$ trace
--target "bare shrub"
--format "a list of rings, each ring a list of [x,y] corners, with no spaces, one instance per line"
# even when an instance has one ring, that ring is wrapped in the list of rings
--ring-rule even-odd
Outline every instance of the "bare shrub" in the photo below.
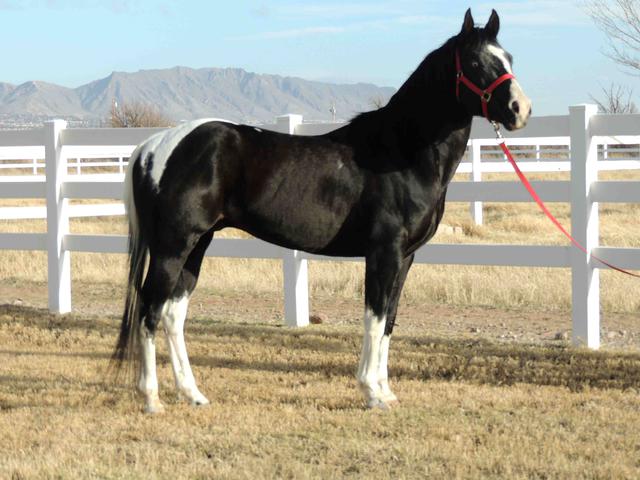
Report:
[[[640,1],[636,0],[588,0],[586,4],[586,10],[596,25],[600,29],[607,35],[609,42],[609,50],[604,53],[617,63],[639,75],[640,73]]]
[[[140,102],[130,102],[118,104],[119,103],[113,102],[108,123],[110,127],[119,128],[148,127],[168,127],[172,126],[172,121],[165,116],[159,109],[151,105]]]
[[[381,96],[379,95],[377,96],[372,97],[369,99],[369,103],[373,108],[378,109],[379,109],[383,107],[387,104],[387,100]]]
[[[608,88],[602,87],[602,99],[595,98],[592,94],[590,98],[597,103],[600,111],[604,113],[619,114],[630,114],[637,113],[637,108],[635,104],[631,99],[632,98],[633,90],[623,86],[612,83]]]

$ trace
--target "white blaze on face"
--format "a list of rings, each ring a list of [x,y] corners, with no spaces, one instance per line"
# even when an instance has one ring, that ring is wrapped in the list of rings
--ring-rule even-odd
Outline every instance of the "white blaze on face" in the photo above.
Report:
[[[517,79],[513,78],[510,82],[510,97],[508,102],[509,108],[515,115],[515,120],[513,125],[507,126],[513,129],[518,129],[525,126],[531,111],[531,101],[524,93]],[[508,73],[513,74],[512,66],[504,50],[494,45],[488,45],[487,48],[490,54],[499,59],[503,66],[504,70]]]
[[[494,45],[488,45],[487,48],[490,53],[501,61],[505,70],[511,74],[513,73],[511,63],[510,63],[504,50]]]

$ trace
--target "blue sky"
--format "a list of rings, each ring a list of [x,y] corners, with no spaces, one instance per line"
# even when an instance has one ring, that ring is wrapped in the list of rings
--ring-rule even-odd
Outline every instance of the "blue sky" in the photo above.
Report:
[[[547,0],[475,2],[451,0],[342,0],[271,1],[251,0],[216,1],[162,0],[0,0],[2,59],[0,63],[0,81],[17,84],[29,80],[40,80],[72,87],[109,75],[113,71],[133,71],[181,65],[191,67],[239,67],[254,72],[298,76],[308,79],[342,82],[369,82],[384,86],[399,86],[427,53],[459,31],[466,8],[471,6],[477,23],[485,23],[493,7],[501,16],[500,42],[515,56],[514,70],[526,92],[533,100],[534,114],[565,114],[569,105],[589,101],[589,93],[599,96],[600,88],[614,82],[629,86],[637,85],[637,78],[625,74],[601,52],[606,48],[606,40],[582,9],[582,0]]]

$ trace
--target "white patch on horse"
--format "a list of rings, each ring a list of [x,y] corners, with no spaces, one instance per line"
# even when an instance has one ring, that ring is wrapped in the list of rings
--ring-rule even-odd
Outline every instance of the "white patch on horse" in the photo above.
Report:
[[[126,214],[129,221],[130,233],[134,246],[136,243],[136,239],[139,234],[138,229],[138,224],[137,213],[135,207],[133,192],[133,164],[137,161],[141,161],[141,152],[143,149],[143,145],[139,145],[132,153],[130,157],[128,166],[125,174],[124,187],[124,202]]]
[[[140,160],[143,170],[146,171],[148,157],[151,152],[153,156],[150,176],[154,184],[158,186],[162,177],[167,161],[179,143],[190,133],[200,126],[206,123],[215,121],[236,124],[227,120],[215,118],[207,118],[186,122],[170,129],[158,133],[152,136],[140,145]]]
[[[511,74],[513,73],[511,64],[508,59],[504,50],[501,48],[494,45],[487,45],[487,49],[492,55],[496,57],[501,61],[506,72]]]
[[[388,402],[397,401],[397,398],[390,388],[388,381],[388,359],[390,343],[390,335],[383,335],[380,344],[378,371],[378,384],[379,384],[383,401]]]
[[[379,318],[367,307],[364,318],[365,330],[363,341],[361,357],[357,377],[360,388],[365,396],[368,408],[373,408],[377,407],[386,408],[385,400],[380,386],[379,379],[382,341],[386,320],[385,316]]]
[[[254,130],[260,133],[263,131],[262,129],[255,127],[254,126]]]
[[[531,101],[525,94],[516,78],[511,78],[509,85],[509,93],[510,97],[508,103],[509,107],[513,112],[515,116],[513,127],[518,128],[522,128],[526,123],[531,111]],[[513,74],[511,62],[510,63],[504,50],[494,45],[488,45],[487,50],[502,62],[503,66],[507,73]],[[513,105],[518,105],[517,111],[514,110]]]
[[[145,399],[145,406],[144,411],[147,413],[163,413],[164,407],[160,400],[158,390],[158,383],[156,369],[156,354],[154,336],[150,334],[143,324],[140,331],[141,353],[141,360],[138,385],[138,389]]]
[[[182,298],[167,300],[162,307],[161,314],[163,325],[167,339],[167,343],[171,361],[176,387],[181,394],[185,396],[190,403],[194,405],[202,405],[209,404],[209,400],[200,392],[196,384],[190,365],[187,353],[184,337],[184,325],[187,313],[189,300],[189,296],[185,294]]]

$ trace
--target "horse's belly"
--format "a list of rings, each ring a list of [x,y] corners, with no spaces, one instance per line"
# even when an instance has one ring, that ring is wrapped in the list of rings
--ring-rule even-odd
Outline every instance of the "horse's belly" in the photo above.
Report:
[[[343,229],[353,222],[354,214],[358,209],[362,186],[361,178],[348,168],[328,169],[326,163],[319,165],[313,162],[300,162],[274,172],[270,179],[250,182],[253,188],[244,190],[243,194],[235,197],[236,220],[242,224],[241,228],[258,237],[285,247],[315,252],[321,251],[331,244]]]
[[[290,205],[282,206],[274,205],[267,210],[247,211],[243,217],[240,227],[258,238],[289,248],[315,252],[319,252],[326,248],[336,237],[340,232],[345,221],[346,215],[330,211],[315,204],[307,204],[300,202],[294,206]]]

